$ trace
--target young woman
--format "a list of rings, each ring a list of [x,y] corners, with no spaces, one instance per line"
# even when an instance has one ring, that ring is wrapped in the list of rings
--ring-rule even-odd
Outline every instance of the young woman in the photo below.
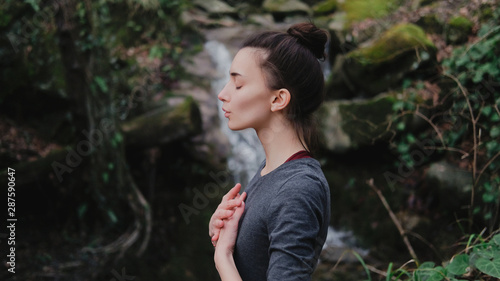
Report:
[[[316,141],[313,113],[323,101],[324,78],[318,59],[324,59],[324,49],[328,35],[310,22],[291,26],[286,33],[276,32],[264,32],[248,39],[233,60],[230,71],[230,80],[217,97],[223,102],[223,108],[230,129],[235,130],[254,128],[264,148],[266,159],[243,193],[239,194],[242,185],[238,184],[225,195],[221,203],[213,215],[209,224],[209,234],[215,247],[214,261],[222,281],[249,280],[310,280],[326,237],[330,214],[330,199],[329,188],[318,161],[311,157],[310,152]]]

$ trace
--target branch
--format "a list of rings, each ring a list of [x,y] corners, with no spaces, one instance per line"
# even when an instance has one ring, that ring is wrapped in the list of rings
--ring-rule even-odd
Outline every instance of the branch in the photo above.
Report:
[[[477,120],[474,116],[473,109],[467,94],[467,91],[456,77],[445,73],[442,73],[446,76],[450,78],[455,81],[460,89],[466,100],[469,111],[471,117],[471,121],[473,132],[473,164],[472,162],[473,185],[471,189],[471,198],[469,212],[469,228],[472,228],[473,222],[473,214],[475,195],[476,174],[477,166],[477,151],[478,145],[476,125]]]
[[[436,132],[444,148],[446,145],[444,141],[443,137],[439,129],[431,120],[424,115],[418,111],[418,107],[417,110],[416,109],[415,114],[429,123],[433,128]]]
[[[374,181],[373,178],[372,178],[367,181],[368,185],[375,191],[382,202],[384,206],[388,212],[393,222],[397,228],[399,232],[402,237],[405,244],[409,252],[412,257],[416,262],[418,265],[418,258],[413,248],[410,243],[406,233],[401,224],[394,213],[391,209],[388,203],[380,190],[374,185]]]
[[[478,184],[481,177],[489,165],[499,156],[500,156],[500,151],[491,158],[490,159],[483,167],[479,173],[477,178],[474,184],[475,185],[477,185]]]
[[[429,146],[425,146],[422,148],[432,150],[446,150],[456,152],[458,152],[462,154],[461,159],[464,159],[468,157],[469,155],[469,153],[463,150],[457,148],[451,147],[445,147]]]

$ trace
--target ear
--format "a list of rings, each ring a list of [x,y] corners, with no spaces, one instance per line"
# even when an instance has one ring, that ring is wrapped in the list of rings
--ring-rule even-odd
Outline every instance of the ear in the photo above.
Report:
[[[282,89],[276,90],[273,95],[273,99],[271,103],[271,111],[274,112],[282,110],[289,104],[291,98],[291,94],[290,93],[287,89],[283,88]]]

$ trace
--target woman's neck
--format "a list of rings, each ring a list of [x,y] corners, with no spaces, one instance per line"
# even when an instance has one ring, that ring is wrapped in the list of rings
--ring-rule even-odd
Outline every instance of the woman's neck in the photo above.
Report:
[[[274,170],[282,164],[291,156],[297,152],[305,149],[298,137],[296,132],[289,122],[285,120],[278,120],[280,121],[271,122],[269,127],[263,129],[255,130],[264,149],[266,157],[266,164],[261,173],[262,176]]]

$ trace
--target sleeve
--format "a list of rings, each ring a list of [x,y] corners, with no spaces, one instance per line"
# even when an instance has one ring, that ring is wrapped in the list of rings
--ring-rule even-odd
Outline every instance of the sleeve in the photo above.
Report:
[[[295,176],[285,183],[270,205],[269,212],[268,230],[270,243],[269,252],[270,259],[267,274],[267,281],[281,280],[310,280],[326,236],[326,230],[322,236],[321,232],[325,228],[324,224],[325,218],[325,194],[324,189],[319,180],[306,176],[301,177]]]

